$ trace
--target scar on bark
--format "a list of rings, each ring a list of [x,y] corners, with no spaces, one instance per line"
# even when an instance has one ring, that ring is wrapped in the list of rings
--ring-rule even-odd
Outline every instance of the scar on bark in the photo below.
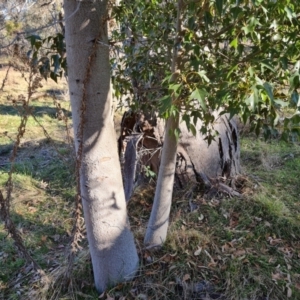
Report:
[[[228,117],[224,116],[221,120],[221,126],[224,126],[223,135],[218,138],[214,147],[218,147],[215,155],[218,155],[219,171],[219,175],[213,176],[207,174],[203,169],[199,168],[199,163],[194,159],[200,159],[203,145],[198,147],[197,139],[193,143],[195,142],[196,148],[189,150],[189,145],[179,141],[177,156],[175,179],[175,186],[182,188],[186,187],[189,182],[199,183],[203,183],[207,192],[214,194],[221,192],[233,196],[241,196],[238,192],[230,186],[232,181],[232,176],[239,174],[239,164],[234,161],[240,157],[236,155],[239,150],[238,143],[238,134],[234,125]],[[126,112],[123,116],[121,126],[121,133],[118,141],[119,145],[119,152],[123,160],[123,173],[126,197],[128,201],[133,191],[133,184],[136,184],[137,178],[143,176],[141,170],[141,165],[146,165],[157,174],[158,170],[160,157],[158,148],[162,146],[163,140],[162,141],[163,134],[159,125],[159,119],[154,116],[149,114]],[[132,187],[126,187],[129,183]],[[201,140],[201,136],[196,137]],[[212,168],[216,167],[212,164]],[[151,154],[152,152],[157,154]]]

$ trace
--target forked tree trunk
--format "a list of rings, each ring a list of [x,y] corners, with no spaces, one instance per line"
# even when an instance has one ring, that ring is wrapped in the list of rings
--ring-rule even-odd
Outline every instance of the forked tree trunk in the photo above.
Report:
[[[114,127],[112,119],[110,83],[109,49],[107,45],[107,1],[87,1],[65,0],[64,5],[66,24],[66,39],[68,70],[69,87],[72,109],[73,125],[75,133],[75,144],[77,152],[81,141],[77,139],[81,124],[83,128],[83,152],[80,172],[81,194],[90,252],[92,261],[95,283],[98,292],[102,292],[110,285],[133,277],[138,266],[138,258],[133,237],[129,226],[116,141]],[[96,47],[95,58],[92,54],[95,41],[99,41]],[[81,118],[82,108],[84,112],[84,119],[83,124]],[[89,70],[89,62],[92,58],[92,63]]]

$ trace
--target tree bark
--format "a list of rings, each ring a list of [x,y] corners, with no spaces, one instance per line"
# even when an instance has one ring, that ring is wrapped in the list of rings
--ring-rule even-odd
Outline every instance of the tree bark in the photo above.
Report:
[[[151,214],[145,236],[144,243],[149,246],[161,246],[164,242],[166,238],[169,222],[169,217],[172,199],[176,162],[177,148],[178,140],[176,139],[175,132],[179,125],[179,112],[175,116],[171,115],[166,122],[166,129],[161,161],[159,171],[153,206],[151,212]],[[175,82],[175,72],[177,71],[178,63],[178,47],[180,39],[179,35],[181,30],[181,18],[182,0],[177,0],[177,9],[176,32],[177,36],[174,43],[171,67],[172,77],[171,81]],[[174,104],[177,99],[173,93],[172,98]]]
[[[209,187],[211,179],[215,179],[221,177],[227,178],[237,176],[240,172],[240,147],[238,131],[234,119],[229,119],[229,115],[218,116],[218,112],[214,112],[215,120],[214,125],[214,130],[218,131],[219,135],[215,139],[210,145],[204,140],[204,136],[199,132],[203,123],[199,120],[196,127],[197,132],[196,136],[189,132],[185,124],[180,125],[181,132],[178,153],[178,161],[176,171],[176,181],[181,187],[186,185],[191,180],[195,182],[203,181],[202,182]]]
[[[229,119],[229,115],[224,114],[220,117],[217,112],[213,113],[215,118],[214,129],[220,133],[209,146],[200,131],[203,123],[199,119],[196,126],[196,136],[189,132],[184,121],[179,126],[181,132],[178,143],[177,152],[177,157],[175,173],[175,186],[181,189],[191,182],[198,183],[196,182],[204,183],[208,188],[219,179],[231,178],[240,174],[240,146],[238,129],[236,124],[235,119]],[[161,146],[165,143],[164,139],[165,133],[164,121],[152,115],[131,114],[126,113],[122,122],[121,135],[119,139],[119,144],[122,145],[123,141],[130,141],[132,138],[132,132],[135,132],[133,136],[139,135],[139,142],[132,148],[126,148],[125,151],[123,167],[123,174],[125,178],[131,178],[132,180],[124,180],[127,200],[129,200],[132,192],[132,187],[140,181],[144,174],[138,174],[139,170],[134,170],[129,166],[136,165],[144,165],[157,174],[159,169],[161,153]],[[133,171],[137,173],[132,175]]]
[[[71,100],[73,124],[75,139],[75,147],[78,154],[82,142],[82,159],[80,169],[80,178],[81,196],[94,275],[95,285],[99,293],[103,292],[108,286],[133,277],[138,267],[138,257],[128,220],[122,180],[112,115],[111,102],[109,52],[107,34],[107,1],[87,1],[65,0],[64,5],[66,24],[66,38],[69,90]],[[82,127],[83,135],[79,134]],[[97,46],[93,45],[98,41]]]
[[[176,166],[177,146],[178,142],[174,133],[175,129],[177,129],[179,125],[179,116],[171,116],[167,121],[164,142],[156,187],[154,201],[144,241],[145,244],[152,247],[155,246],[161,246],[166,239],[169,222],[169,217],[172,200],[175,170]]]

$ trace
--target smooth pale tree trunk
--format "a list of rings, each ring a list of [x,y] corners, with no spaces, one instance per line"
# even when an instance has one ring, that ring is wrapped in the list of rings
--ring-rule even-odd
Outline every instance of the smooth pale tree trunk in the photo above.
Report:
[[[178,142],[175,135],[175,131],[179,126],[179,116],[177,113],[176,116],[171,115],[166,122],[166,128],[161,160],[155,193],[154,201],[149,221],[144,240],[145,244],[150,247],[160,246],[165,242],[168,228],[170,211],[172,200],[173,188],[176,165],[177,148]],[[171,69],[173,75],[171,81],[173,81],[176,77],[175,72],[176,74],[178,63],[178,52],[179,36],[176,37],[174,44]],[[176,32],[178,36],[181,29],[181,18],[182,0],[177,0],[177,11]],[[176,99],[173,94],[173,103]]]
[[[82,100],[85,104],[83,127],[83,149],[80,173],[81,194],[88,239],[93,268],[95,284],[98,292],[102,292],[109,286],[133,277],[138,267],[138,256],[128,221],[116,140],[112,117],[110,82],[109,50],[107,46],[107,1],[87,1],[65,0],[64,5],[66,24],[66,40],[68,71],[69,90],[71,101],[76,150],[78,151],[80,143],[78,132],[82,120],[81,115]],[[93,47],[96,40],[98,41],[94,58],[92,57]],[[92,58],[91,67],[88,71],[88,64]]]
[[[145,244],[151,247],[162,245],[166,239],[169,222],[169,218],[172,199],[174,181],[174,177],[176,165],[177,147],[178,142],[174,133],[175,129],[179,127],[179,117],[171,116],[167,121],[164,142],[156,187],[154,201],[144,241]]]

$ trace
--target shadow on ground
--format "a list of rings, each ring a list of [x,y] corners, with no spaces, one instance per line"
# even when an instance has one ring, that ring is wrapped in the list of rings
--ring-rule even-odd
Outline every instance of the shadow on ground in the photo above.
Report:
[[[32,106],[31,108],[34,115],[38,117],[38,116],[42,116],[47,115],[52,118],[57,118],[58,112],[58,111],[55,107],[43,106]],[[22,106],[17,106],[17,107],[10,105],[8,105],[0,104],[0,114],[3,116],[8,115],[15,116],[20,115],[20,111],[22,111]],[[61,109],[66,117],[71,117],[71,112],[63,108],[61,108]]]

